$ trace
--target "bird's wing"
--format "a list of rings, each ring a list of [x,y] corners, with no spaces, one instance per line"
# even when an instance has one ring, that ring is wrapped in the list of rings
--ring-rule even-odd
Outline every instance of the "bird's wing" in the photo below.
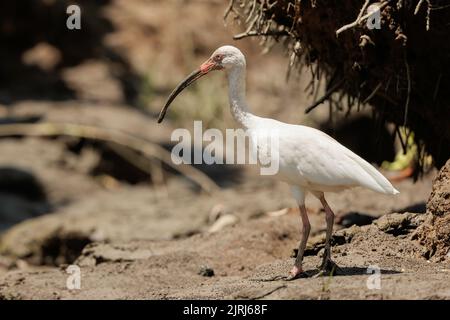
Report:
[[[344,187],[362,186],[378,192],[390,194],[398,193],[388,180],[369,163],[348,149],[326,134],[316,129],[303,126],[290,126],[280,134],[280,162],[292,173],[294,168],[307,182],[316,185],[321,185],[329,187]]]

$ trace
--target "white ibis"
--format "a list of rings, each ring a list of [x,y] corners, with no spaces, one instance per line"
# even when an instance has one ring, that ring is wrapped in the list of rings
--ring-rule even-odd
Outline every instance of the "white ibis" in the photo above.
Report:
[[[174,89],[160,113],[158,122],[162,121],[170,104],[181,91],[198,79],[214,70],[224,70],[228,76],[229,94],[229,101],[233,117],[245,130],[256,132],[269,129],[278,131],[279,139],[279,170],[275,177],[288,183],[298,204],[302,222],[302,236],[294,266],[290,272],[291,278],[295,278],[303,275],[302,262],[305,249],[310,230],[310,225],[305,204],[305,196],[310,193],[319,199],[324,208],[326,216],[326,236],[325,249],[319,274],[329,271],[333,272],[335,265],[331,258],[330,242],[334,220],[334,214],[324,196],[324,192],[336,192],[359,186],[381,193],[393,195],[399,193],[383,175],[376,170],[373,166],[326,134],[316,129],[305,126],[289,124],[268,118],[259,117],[249,111],[245,96],[246,59],[240,50],[232,46],[222,46],[215,51],[209,59],[205,62]],[[255,143],[266,143],[268,140],[262,139]],[[268,147],[258,145],[258,149]]]

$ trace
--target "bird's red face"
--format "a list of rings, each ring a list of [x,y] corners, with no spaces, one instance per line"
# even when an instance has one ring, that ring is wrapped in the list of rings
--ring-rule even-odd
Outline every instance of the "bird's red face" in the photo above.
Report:
[[[159,115],[158,119],[158,123],[162,122],[168,108],[172,102],[176,97],[179,94],[187,87],[203,76],[214,70],[219,70],[223,69],[222,62],[224,55],[219,53],[215,54],[202,64],[199,69],[198,69],[193,72],[186,78],[181,82],[179,84],[172,92],[169,97],[165,105],[162,109]]]
[[[201,65],[200,68],[201,72],[205,74],[213,70],[219,70],[223,69],[223,66],[221,64],[222,61],[224,56],[221,54],[215,54]]]

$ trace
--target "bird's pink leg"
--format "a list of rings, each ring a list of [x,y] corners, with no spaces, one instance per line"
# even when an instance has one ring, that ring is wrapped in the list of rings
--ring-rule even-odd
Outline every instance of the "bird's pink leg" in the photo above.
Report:
[[[298,249],[298,253],[295,262],[294,266],[290,272],[290,275],[294,278],[298,276],[303,272],[302,265],[303,257],[310,231],[310,223],[307,214],[306,208],[304,204],[300,204],[299,209],[302,221],[302,237],[301,242]]]
[[[319,198],[325,210],[326,216],[326,222],[327,226],[326,229],[326,233],[325,252],[324,252],[322,264],[320,268],[323,271],[329,271],[334,272],[336,267],[335,263],[331,259],[331,238],[333,229],[334,219],[335,215],[329,206],[322,193]]]

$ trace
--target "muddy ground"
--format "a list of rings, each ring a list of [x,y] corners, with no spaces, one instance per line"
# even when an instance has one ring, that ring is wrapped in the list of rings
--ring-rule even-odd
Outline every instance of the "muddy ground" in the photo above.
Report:
[[[82,269],[82,286],[80,290],[68,291],[65,286],[67,275],[63,269],[51,268],[9,272],[2,280],[1,293],[2,298],[27,299],[39,298],[54,299],[152,299],[206,298],[257,299],[263,298],[276,299],[378,299],[448,299],[450,295],[447,279],[450,271],[447,264],[432,264],[416,257],[420,249],[406,237],[395,236],[381,232],[374,225],[356,230],[351,243],[335,247],[333,257],[342,269],[340,275],[331,278],[299,279],[294,281],[272,280],[275,276],[285,276],[293,260],[288,258],[298,235],[296,226],[297,216],[290,215],[280,218],[263,218],[244,223],[215,234],[202,234],[183,240],[161,241],[136,240],[123,242],[97,243],[88,246],[76,262]],[[366,272],[368,265],[378,265],[381,269],[381,289],[368,290],[367,286],[368,276]],[[306,270],[313,271],[320,258],[313,256],[305,259]],[[204,265],[214,269],[214,276],[206,277],[199,274]]]
[[[415,229],[425,217],[423,213],[435,170],[415,184],[409,178],[394,184],[401,193],[394,198],[359,189],[329,195],[329,201],[342,222],[335,225],[335,243],[333,257],[340,267],[336,276],[329,278],[312,278],[284,281],[293,261],[292,255],[300,239],[300,219],[287,186],[269,179],[261,179],[256,170],[239,168],[226,172],[227,176],[216,178],[227,182],[219,193],[211,195],[199,191],[194,184],[182,176],[172,174],[165,186],[152,186],[144,181],[133,183],[121,179],[120,172],[99,170],[99,163],[114,159],[100,156],[99,146],[87,145],[75,153],[71,139],[7,138],[0,141],[3,150],[2,167],[11,166],[31,172],[44,187],[45,200],[22,200],[31,194],[3,192],[4,201],[11,212],[38,216],[24,221],[3,232],[0,242],[0,297],[7,299],[132,299],[205,298],[343,299],[358,298],[383,299],[450,298],[450,261],[430,262],[423,257],[424,248],[413,237]],[[155,127],[153,120],[124,107],[65,105],[64,112],[57,112],[58,104],[42,106],[28,104],[14,108],[14,116],[24,116],[37,110],[48,115],[49,121],[64,120],[66,116],[77,122],[76,114],[86,123],[97,117],[112,127],[125,126],[118,120],[125,111],[132,126],[124,129],[150,138]],[[316,200],[312,198],[307,203],[312,226],[308,255],[305,259],[305,268],[312,277],[319,262],[325,226],[324,214]],[[71,291],[66,288],[67,264],[80,265],[82,276],[82,289]],[[381,271],[381,289],[367,289],[368,269],[377,265]],[[2,208],[4,224],[7,216]],[[18,203],[26,208],[17,208]]]
[[[308,197],[307,206],[312,226],[305,264],[308,278],[284,281],[293,263],[294,249],[299,245],[301,224],[298,212],[287,185],[259,176],[256,168],[245,166],[197,166],[222,188],[213,195],[203,191],[186,176],[164,166],[149,174],[108,143],[64,136],[45,138],[24,135],[1,136],[0,144],[0,299],[169,299],[192,298],[273,299],[450,299],[450,258],[427,261],[424,248],[415,237],[415,231],[425,218],[425,207],[436,171],[432,170],[416,183],[409,178],[393,183],[401,193],[395,197],[380,195],[360,188],[328,196],[328,200],[338,217],[335,226],[333,256],[340,268],[334,277],[313,278],[322,253],[326,217],[317,200]],[[345,121],[358,124],[344,128],[340,137],[336,117],[330,122],[326,105],[305,118],[303,111],[312,99],[297,88],[307,86],[310,76],[285,82],[287,59],[278,48],[263,56],[257,42],[250,39],[236,43],[229,39],[239,27],[231,24],[224,29],[221,19],[226,3],[197,1],[126,1],[118,0],[106,5],[101,11],[112,23],[113,29],[104,39],[104,45],[127,61],[130,74],[144,79],[135,104],[128,100],[121,85],[124,80],[115,77],[118,66],[107,59],[92,57],[58,71],[72,93],[71,97],[57,101],[40,91],[40,98],[9,95],[7,104],[0,104],[0,115],[5,123],[29,122],[71,123],[96,126],[124,132],[170,149],[170,134],[174,128],[192,127],[192,119],[202,119],[211,127],[225,128],[234,126],[228,113],[223,79],[217,75],[188,92],[174,105],[164,125],[156,125],[155,116],[173,85],[221,44],[232,43],[242,48],[249,58],[248,100],[256,113],[292,123],[301,123],[325,129],[370,161],[393,160],[393,145],[380,145],[380,128],[372,130],[367,124],[367,117],[358,123],[358,116]],[[66,287],[68,265],[78,265],[81,271],[81,289],[72,291]],[[375,269],[381,272],[380,289],[371,287],[369,271]],[[39,56],[45,58],[49,44],[38,47]],[[184,27],[165,23],[171,20],[179,21]],[[383,172],[389,177],[396,173]],[[198,32],[207,28],[212,32]]]

